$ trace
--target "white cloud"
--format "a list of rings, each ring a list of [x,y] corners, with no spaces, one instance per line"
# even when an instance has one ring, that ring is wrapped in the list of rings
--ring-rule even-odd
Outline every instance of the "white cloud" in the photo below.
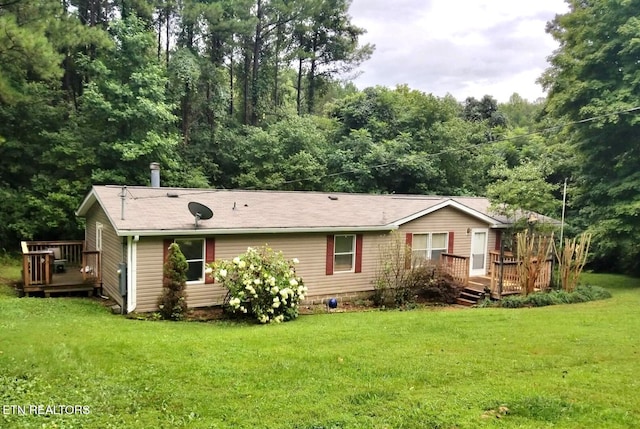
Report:
[[[487,93],[505,102],[514,91],[531,101],[543,95],[542,88],[535,82],[547,66],[546,59],[557,46],[552,38],[544,32],[546,23],[558,13],[566,13],[567,7],[563,0],[540,0],[533,2],[506,0],[398,0],[353,0],[350,12],[353,23],[368,30],[361,42],[376,44],[376,49],[371,59],[360,66],[362,74],[354,81],[359,88],[378,85],[393,87],[398,84],[407,84],[412,88],[443,97],[448,93],[461,100],[469,96],[480,97]]]

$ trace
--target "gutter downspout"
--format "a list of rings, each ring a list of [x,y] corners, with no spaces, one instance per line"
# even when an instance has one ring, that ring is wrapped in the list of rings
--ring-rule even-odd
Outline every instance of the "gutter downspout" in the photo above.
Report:
[[[137,305],[136,298],[136,286],[137,278],[136,271],[137,249],[137,241],[131,236],[127,236],[127,283],[126,306],[126,313],[135,311]]]

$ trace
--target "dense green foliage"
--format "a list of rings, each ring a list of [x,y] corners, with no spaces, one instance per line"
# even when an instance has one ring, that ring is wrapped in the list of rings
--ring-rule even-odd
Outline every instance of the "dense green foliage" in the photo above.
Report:
[[[521,295],[517,295],[505,297],[499,302],[499,306],[506,308],[539,307],[554,305],[580,303],[597,300],[611,298],[611,293],[602,287],[590,285],[580,285],[575,290],[570,292],[563,290],[554,290],[546,292],[536,292],[525,296]]]
[[[540,80],[550,90],[548,100],[526,101],[516,94],[502,104],[489,95],[459,101],[449,97],[438,97],[405,87],[358,89],[343,80],[371,55],[375,47],[358,43],[365,30],[354,25],[348,14],[350,0],[230,0],[169,2],[76,0],[27,2],[21,1],[0,2],[0,199],[0,248],[15,249],[21,239],[69,239],[82,237],[82,226],[73,213],[92,184],[147,184],[149,162],[161,163],[163,185],[178,186],[455,195],[487,195],[507,213],[516,206],[559,217],[560,183],[569,178],[568,235],[589,228],[593,233],[596,266],[631,271],[640,270],[638,173],[640,156],[637,152],[639,73],[636,68],[639,1],[606,0],[570,1],[570,11],[549,24],[548,30],[561,44],[551,59],[551,66]]]
[[[602,0],[586,1],[571,0],[569,12],[556,18],[548,27],[548,32],[560,43],[560,47],[551,58],[551,66],[541,80],[550,91],[545,110],[557,120],[578,122],[563,129],[562,137],[578,155],[579,162],[574,175],[573,206],[581,226],[593,232],[593,247],[598,267],[640,272],[640,185],[640,118],[636,111],[640,105],[640,71],[638,67],[640,24],[640,2],[636,0]]]
[[[640,327],[637,311],[640,300],[639,280],[618,276],[587,276],[588,283],[606,285],[614,295],[612,299],[582,304],[518,310],[492,309],[392,311],[301,316],[295,323],[264,326],[229,323],[153,323],[116,317],[95,301],[83,299],[16,298],[6,286],[0,286],[0,401],[4,405],[87,405],[91,413],[60,416],[0,414],[0,426],[10,428],[249,428],[517,428],[630,428],[640,426],[640,398],[637,394],[637,332]]]
[[[246,315],[263,324],[268,323],[279,323],[289,321],[298,317],[300,301],[304,300],[307,289],[303,282],[302,278],[296,275],[295,266],[299,261],[285,259],[283,254],[265,246],[260,248],[248,248],[246,252],[234,258],[230,261],[224,260],[218,261],[210,265],[209,269],[213,271],[216,279],[228,292],[225,310],[233,314]]]

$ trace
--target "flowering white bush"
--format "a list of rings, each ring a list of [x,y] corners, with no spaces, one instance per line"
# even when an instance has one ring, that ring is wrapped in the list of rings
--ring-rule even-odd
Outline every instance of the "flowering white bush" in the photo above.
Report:
[[[226,309],[237,314],[248,314],[254,317],[261,323],[277,323],[294,319],[298,316],[299,302],[304,299],[307,289],[304,285],[302,279],[296,275],[295,266],[299,261],[295,258],[290,261],[286,260],[281,252],[277,252],[267,247],[256,248],[248,247],[247,252],[229,261],[217,261],[209,265],[215,274],[215,280],[229,290],[229,300]]]

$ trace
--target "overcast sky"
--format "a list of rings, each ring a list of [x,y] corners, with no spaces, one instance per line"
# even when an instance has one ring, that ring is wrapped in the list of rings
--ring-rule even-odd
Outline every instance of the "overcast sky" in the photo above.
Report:
[[[558,14],[568,12],[568,6],[561,0],[353,0],[350,11],[353,23],[367,30],[361,42],[375,44],[375,50],[371,58],[360,66],[361,75],[353,82],[361,89],[370,86],[381,85],[393,88],[398,84],[408,84],[410,88],[440,96],[450,94],[460,101],[471,95],[478,98],[488,93],[503,103],[514,91],[531,101],[545,95],[536,80],[547,67],[546,59],[558,45],[545,31],[546,22]]]

